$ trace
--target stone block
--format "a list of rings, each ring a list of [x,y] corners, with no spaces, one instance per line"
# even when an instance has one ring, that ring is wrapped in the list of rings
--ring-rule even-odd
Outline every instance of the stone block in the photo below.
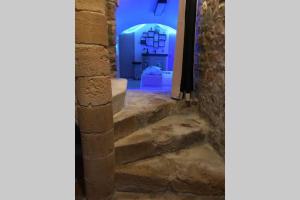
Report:
[[[153,193],[165,191],[169,184],[169,180],[170,172],[175,171],[175,166],[170,164],[167,159],[159,157],[160,158],[156,160],[152,163],[148,161],[154,159],[152,158],[146,159],[138,162],[130,163],[126,165],[121,165],[116,168],[116,187],[118,191],[140,192],[144,193],[153,192]],[[153,170],[152,166],[157,167]],[[146,164],[149,167],[145,167]]]
[[[115,140],[117,140],[126,136],[135,131],[139,128],[139,124],[137,118],[135,116],[131,116],[131,117],[126,118],[122,120],[118,121],[114,123],[115,136]],[[140,124],[141,126],[143,125],[141,124]]]
[[[113,130],[109,130],[109,131],[102,133],[87,133],[87,134],[83,132],[81,134],[81,139],[83,151],[83,155],[85,158],[102,157],[103,157],[107,156],[113,152],[114,148],[114,137]]]
[[[116,51],[115,46],[110,46],[108,47],[109,57],[110,63],[111,65],[116,62]]]
[[[111,76],[113,77],[117,77],[117,68],[116,63],[111,63],[110,67],[111,66],[110,68],[111,70]]]
[[[106,6],[106,0],[76,0],[75,5],[76,10],[88,10],[97,12],[101,12],[101,13],[105,14]]]
[[[127,88],[127,79],[117,78],[119,79],[113,78],[111,79],[112,89],[112,98],[113,112],[114,116],[117,112],[119,112],[124,108],[125,104],[125,100]]]
[[[75,37],[76,43],[91,44],[97,44],[107,46],[108,44],[108,34],[107,21],[105,16],[99,13],[92,12],[86,11],[76,11],[75,20]]]
[[[107,49],[102,46],[94,45],[87,45],[77,44],[76,47],[75,54],[76,62],[76,66],[75,71],[76,77],[81,76],[94,76],[105,75],[109,75],[110,71],[109,53]]]
[[[113,128],[113,119],[112,104],[110,103],[103,106],[87,107],[79,106],[78,109],[78,119],[81,132],[89,133],[102,132],[110,130]]]
[[[121,0],[106,0],[109,2],[114,3],[117,7],[119,5],[119,1]]]
[[[207,122],[199,117],[198,114],[186,114],[184,115],[177,115],[169,116],[159,121],[148,127],[138,130],[126,137],[117,141],[115,144],[116,160],[116,164],[132,162],[149,157],[151,157],[169,152],[173,152],[190,146],[195,143],[200,143],[205,141],[208,134],[210,136],[211,130]]]
[[[90,200],[95,200],[106,199],[112,195],[114,191],[114,163],[115,165],[114,158],[114,153],[113,153],[108,156],[108,157],[100,159],[84,159],[84,164],[85,164],[84,168],[85,178],[86,190],[87,198]]]
[[[210,145],[206,144],[199,145],[199,144],[180,151],[164,154],[157,156],[118,166],[116,169],[116,187],[118,191],[139,192],[150,192],[154,193],[169,190],[180,193],[189,193],[208,196],[223,196],[225,191],[225,178],[224,161]]]
[[[92,105],[96,106],[106,104],[112,100],[112,96],[111,83],[110,77],[100,76],[96,76],[98,77],[81,77],[76,79],[76,93],[78,104],[84,106]]]
[[[108,20],[114,20],[115,18],[116,3],[114,2],[108,1],[107,4],[107,9],[106,13]]]
[[[211,122],[213,126],[217,126],[219,127],[220,125],[224,126],[225,116],[225,94],[223,93],[211,93],[203,91],[202,91],[200,95],[199,96],[199,104],[200,112],[206,114],[206,115]]]
[[[222,157],[224,160],[225,156],[225,130],[218,129],[216,128],[209,136],[208,141],[216,150]]]
[[[116,44],[116,27],[115,23],[111,22],[109,22],[108,25],[108,38],[109,42],[108,40],[110,46],[115,46]]]
[[[116,115],[114,121],[115,121],[114,128],[115,126],[114,132],[116,140],[122,138],[139,129],[156,122],[164,118],[170,114],[176,112],[180,106],[173,100],[167,96],[158,94],[154,94],[141,92],[136,92],[126,91],[126,104],[122,111]],[[131,106],[125,106],[129,104]]]

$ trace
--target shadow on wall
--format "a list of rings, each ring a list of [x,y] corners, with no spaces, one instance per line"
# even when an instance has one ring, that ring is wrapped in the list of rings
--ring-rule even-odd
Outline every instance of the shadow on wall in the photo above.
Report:
[[[76,187],[76,191],[77,195],[75,196],[83,196],[85,192],[84,179],[83,158],[82,160],[82,148],[80,131],[79,126],[75,124],[75,169]]]

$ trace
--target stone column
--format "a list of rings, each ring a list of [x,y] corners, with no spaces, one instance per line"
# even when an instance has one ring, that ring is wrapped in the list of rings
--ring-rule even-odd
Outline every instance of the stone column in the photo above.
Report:
[[[76,77],[76,96],[78,120],[81,132],[82,145],[83,151],[84,173],[85,180],[86,196],[88,200],[105,200],[112,199],[114,191],[114,141],[113,126],[112,97],[110,74],[110,67],[108,47],[108,28],[106,16],[106,0],[76,0],[76,28],[75,32],[76,47],[75,51],[76,63],[75,69]]]

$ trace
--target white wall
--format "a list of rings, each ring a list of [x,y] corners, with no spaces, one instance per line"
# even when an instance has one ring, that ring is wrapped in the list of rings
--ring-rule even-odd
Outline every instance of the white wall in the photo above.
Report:
[[[116,62],[119,64],[118,69],[119,70],[118,75],[121,77],[128,78],[132,77],[134,73],[133,68],[132,62],[134,61],[135,50],[134,45],[135,47],[135,42],[134,33],[129,33],[131,34],[124,34],[120,35],[119,40],[118,56],[119,62]]]
[[[168,70],[173,71],[174,63],[175,54],[176,44],[176,35],[174,34],[170,34],[169,37],[169,41],[168,39],[169,44],[168,49],[169,47],[168,52],[169,56],[168,57]]]

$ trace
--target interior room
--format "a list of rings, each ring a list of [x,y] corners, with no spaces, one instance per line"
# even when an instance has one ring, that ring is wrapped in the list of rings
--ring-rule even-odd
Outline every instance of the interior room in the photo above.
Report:
[[[132,90],[154,91],[163,92],[171,92],[172,80],[176,42],[176,36],[178,8],[178,0],[161,1],[157,0],[138,1],[132,0],[120,0],[116,15],[117,36],[116,53],[117,77],[127,79],[127,89]]]

